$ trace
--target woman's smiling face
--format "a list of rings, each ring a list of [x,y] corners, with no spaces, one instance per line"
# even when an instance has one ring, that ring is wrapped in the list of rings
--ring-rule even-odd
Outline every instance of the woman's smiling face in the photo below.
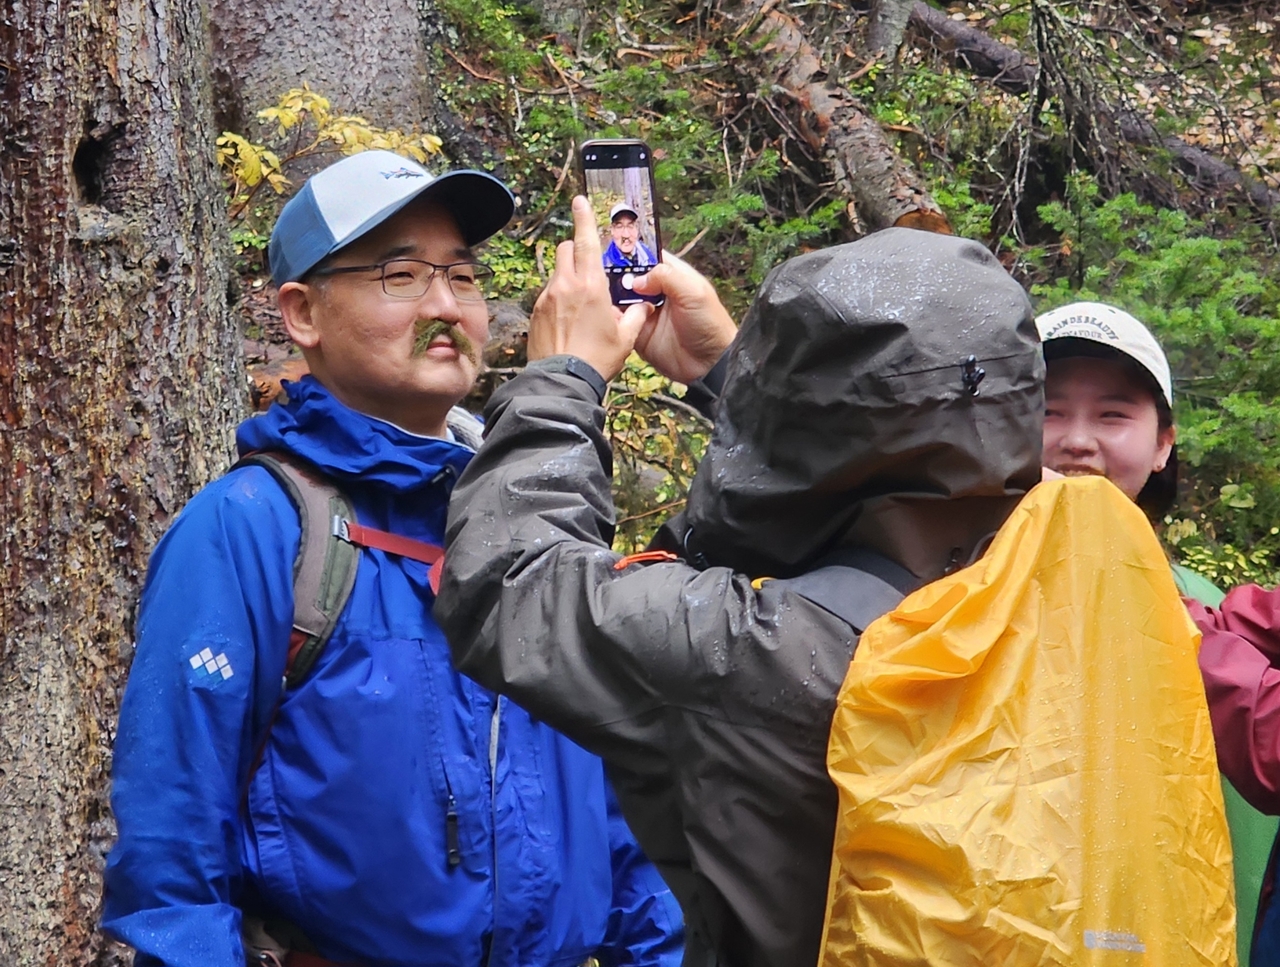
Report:
[[[1164,469],[1176,437],[1173,426],[1161,427],[1158,409],[1151,389],[1129,363],[1123,360],[1080,356],[1056,359],[1047,364],[1043,465],[1064,475],[1098,474],[1106,477],[1134,500],[1152,473]]]

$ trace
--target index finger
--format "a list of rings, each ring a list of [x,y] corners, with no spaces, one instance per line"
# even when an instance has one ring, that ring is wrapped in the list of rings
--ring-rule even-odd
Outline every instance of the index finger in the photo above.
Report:
[[[573,197],[572,208],[575,229],[574,236],[574,266],[577,273],[581,275],[591,270],[600,270],[602,265],[602,254],[598,229],[594,213],[588,201],[583,195]]]

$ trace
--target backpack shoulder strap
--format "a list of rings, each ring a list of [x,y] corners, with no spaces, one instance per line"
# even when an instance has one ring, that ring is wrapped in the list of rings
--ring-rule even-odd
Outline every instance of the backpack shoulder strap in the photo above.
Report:
[[[283,452],[258,452],[242,458],[235,466],[256,465],[268,471],[288,494],[298,511],[301,527],[299,550],[294,563],[294,621],[285,673],[285,689],[295,688],[305,680],[331,636],[354,585],[360,552],[359,547],[340,537],[331,525],[336,519],[345,523],[355,520],[354,509],[349,498],[326,476],[309,464]]]
[[[892,610],[910,593],[923,583],[907,570],[884,556],[865,548],[842,548],[824,558],[816,568],[796,577],[775,582],[802,596],[848,623],[859,635],[876,619]]]

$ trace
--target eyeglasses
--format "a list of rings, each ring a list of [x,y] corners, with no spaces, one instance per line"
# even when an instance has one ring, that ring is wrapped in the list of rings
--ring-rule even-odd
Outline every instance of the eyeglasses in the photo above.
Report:
[[[316,269],[310,274],[322,276],[379,270],[383,290],[389,297],[407,299],[421,298],[427,292],[438,273],[443,273],[455,299],[461,302],[479,302],[484,300],[486,291],[495,274],[491,268],[479,262],[460,262],[443,265],[417,259],[393,259],[384,262],[370,265],[334,267]]]

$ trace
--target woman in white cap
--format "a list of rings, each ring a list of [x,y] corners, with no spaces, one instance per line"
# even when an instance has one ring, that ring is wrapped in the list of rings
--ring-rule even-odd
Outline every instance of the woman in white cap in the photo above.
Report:
[[[1106,476],[1145,511],[1154,524],[1160,521],[1175,503],[1177,474],[1176,433],[1172,412],[1172,378],[1167,358],[1149,330],[1134,316],[1109,304],[1078,302],[1055,309],[1036,318],[1046,362],[1046,402],[1043,451],[1044,468],[1062,475],[1096,474]],[[1249,964],[1258,899],[1277,822],[1253,809],[1225,778],[1223,785],[1235,861],[1240,964]],[[1174,579],[1182,595],[1214,608],[1221,603],[1224,594],[1204,577],[1178,564],[1172,564]]]

